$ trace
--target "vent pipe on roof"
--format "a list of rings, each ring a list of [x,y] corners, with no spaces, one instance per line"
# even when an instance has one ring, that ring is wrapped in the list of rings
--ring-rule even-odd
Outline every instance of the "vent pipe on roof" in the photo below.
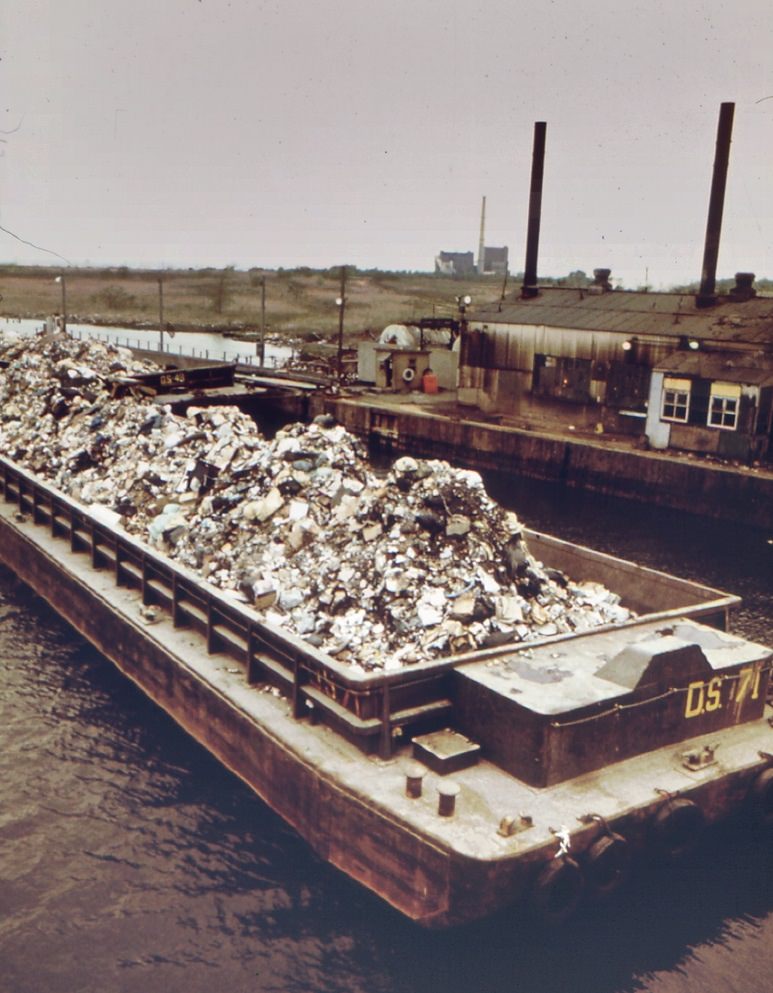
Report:
[[[695,302],[697,307],[708,307],[716,304],[716,273],[726,184],[734,113],[734,103],[726,102],[721,104],[717,133],[714,165],[706,232],[701,283]]]
[[[731,301],[736,302],[745,302],[756,296],[756,290],[754,287],[755,274],[748,272],[737,272],[735,275],[735,286],[730,290],[728,295]]]
[[[593,270],[594,278],[593,282],[588,289],[598,292],[608,292],[614,290],[610,281],[611,269],[607,268],[596,268]]]
[[[532,298],[538,295],[537,267],[540,225],[546,131],[546,122],[535,122],[534,129],[533,150],[527,234],[526,258],[524,272],[524,279],[521,295],[523,299]]]

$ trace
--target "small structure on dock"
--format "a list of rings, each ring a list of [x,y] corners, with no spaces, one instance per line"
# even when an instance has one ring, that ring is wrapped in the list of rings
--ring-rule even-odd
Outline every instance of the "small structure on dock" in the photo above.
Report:
[[[378,342],[361,342],[358,348],[358,378],[361,382],[374,384],[379,389],[396,392],[425,389],[425,374],[432,374],[436,389],[455,390],[458,384],[459,322],[452,318],[427,318],[415,325],[390,325],[380,334]]]
[[[723,457],[748,461],[762,458],[770,452],[771,422],[773,415],[773,357],[738,354],[726,350],[714,353],[677,352],[657,365],[652,372],[646,427],[646,435],[651,446],[657,449],[671,448],[713,454]]]

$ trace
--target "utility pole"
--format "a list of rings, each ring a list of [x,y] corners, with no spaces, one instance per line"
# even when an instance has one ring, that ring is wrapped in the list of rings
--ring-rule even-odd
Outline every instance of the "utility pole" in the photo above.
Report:
[[[62,273],[54,280],[59,283],[61,287],[61,309],[62,311],[61,326],[62,333],[66,333],[67,327],[66,292],[66,282],[64,273]]]
[[[340,296],[335,300],[339,308],[338,349],[338,379],[340,384],[343,378],[343,340],[344,318],[346,299],[345,293],[346,281],[346,266],[342,265],[340,269]]]
[[[159,301],[159,319],[160,341],[160,350],[163,354],[164,348],[164,326],[163,303],[163,277],[158,277]]]
[[[261,280],[261,326],[259,350],[259,366],[265,367],[265,331],[266,325],[265,321],[266,303],[266,281],[264,275]]]

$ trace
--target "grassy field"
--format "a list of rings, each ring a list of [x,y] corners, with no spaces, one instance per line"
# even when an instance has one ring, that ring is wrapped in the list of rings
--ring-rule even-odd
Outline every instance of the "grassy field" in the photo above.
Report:
[[[258,330],[261,322],[261,282],[265,279],[267,332],[283,337],[326,338],[337,333],[340,270],[179,270],[151,271],[122,268],[114,269],[68,268],[65,273],[67,319],[130,326],[159,323],[159,277],[163,280],[164,321],[179,329]],[[502,291],[502,277],[472,277],[461,280],[427,274],[368,272],[347,269],[345,328],[347,338],[375,335],[390,323],[404,323],[432,316],[457,316],[456,296],[470,292],[475,304],[498,301]],[[54,281],[62,270],[54,268],[5,266],[0,267],[0,311],[4,316],[41,318],[61,311],[61,284]]]

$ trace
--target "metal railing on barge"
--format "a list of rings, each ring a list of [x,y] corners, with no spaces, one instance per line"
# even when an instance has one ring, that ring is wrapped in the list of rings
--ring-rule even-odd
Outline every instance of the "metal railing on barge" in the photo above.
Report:
[[[159,606],[170,615],[174,627],[194,629],[203,637],[208,654],[224,653],[241,665],[249,684],[270,683],[289,695],[294,717],[315,720],[322,712],[324,719],[366,750],[377,750],[381,757],[388,758],[403,728],[435,725],[453,710],[447,687],[451,668],[459,659],[450,659],[391,672],[365,672],[356,670],[319,651],[301,639],[264,622],[250,610],[130,536],[122,534],[6,458],[0,457],[0,484],[5,502],[15,504],[18,514],[28,515],[36,525],[48,527],[53,538],[68,540],[72,553],[87,554],[94,570],[111,569],[117,585],[139,590],[143,606]]]

